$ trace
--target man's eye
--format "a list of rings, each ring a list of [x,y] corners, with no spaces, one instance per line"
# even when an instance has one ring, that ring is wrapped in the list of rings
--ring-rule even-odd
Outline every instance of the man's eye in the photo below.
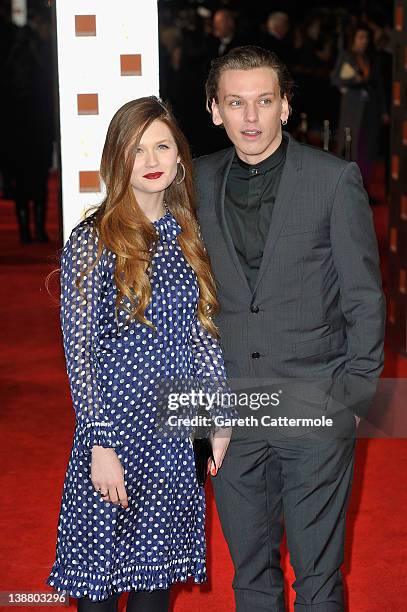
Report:
[[[260,101],[262,105],[267,105],[272,103],[272,100],[268,98],[264,98],[266,99],[261,99]]]
[[[242,103],[238,100],[235,100],[231,101],[230,105],[233,106],[240,106],[241,104]]]

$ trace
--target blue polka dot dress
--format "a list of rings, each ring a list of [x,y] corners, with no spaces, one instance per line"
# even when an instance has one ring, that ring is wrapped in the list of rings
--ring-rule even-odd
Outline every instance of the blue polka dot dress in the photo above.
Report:
[[[185,259],[176,238],[182,229],[168,209],[165,215],[153,223],[159,235],[151,272],[152,298],[145,315],[156,327],[156,331],[137,321],[129,321],[124,310],[115,315],[114,253],[105,250],[96,267],[82,279],[81,292],[74,285],[81,272],[95,260],[98,240],[91,216],[75,227],[63,250],[61,260],[61,320],[67,368],[76,420],[73,444],[65,477],[57,533],[56,558],[46,583],[74,597],[88,596],[94,601],[103,600],[115,592],[162,589],[191,576],[197,584],[206,581],[204,517],[205,513],[204,490],[197,484],[191,437],[158,437],[155,428],[155,383],[164,377],[198,376],[202,378],[225,377],[224,365],[218,343],[197,320],[198,287],[195,274]],[[123,467],[125,485],[129,500],[129,510],[102,500],[91,481],[91,449],[95,444],[114,448]]]

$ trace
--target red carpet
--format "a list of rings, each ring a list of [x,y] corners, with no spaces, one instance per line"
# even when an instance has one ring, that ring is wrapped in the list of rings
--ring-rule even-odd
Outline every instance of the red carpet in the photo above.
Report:
[[[44,283],[47,274],[57,266],[58,242],[55,178],[50,180],[49,229],[53,242],[46,245],[19,245],[11,201],[0,201],[1,216],[0,233],[2,249],[1,257],[2,317],[4,330],[1,341],[2,411],[1,477],[2,507],[0,518],[2,545],[0,576],[0,591],[54,591],[44,583],[54,559],[56,529],[63,480],[71,446],[74,421],[60,338],[57,276],[51,286],[55,298],[48,296]],[[405,518],[407,503],[407,444],[405,440],[382,440],[358,440],[357,459],[347,534],[346,560],[344,570],[351,612],[392,612],[405,610],[407,597],[407,524]],[[188,585],[175,587],[173,612],[226,612],[234,610],[231,582],[233,571],[229,555],[222,536],[210,486],[208,486],[208,558],[209,582],[203,587]],[[407,361],[387,349],[385,376],[407,377]],[[375,220],[382,252],[386,249],[387,229],[386,206],[374,207]],[[287,585],[294,580],[285,554]],[[376,196],[382,197],[379,174]],[[71,609],[76,609],[76,600],[72,599]],[[290,591],[290,611],[294,595]],[[125,595],[120,602],[123,609]],[[45,606],[33,608],[47,610]]]

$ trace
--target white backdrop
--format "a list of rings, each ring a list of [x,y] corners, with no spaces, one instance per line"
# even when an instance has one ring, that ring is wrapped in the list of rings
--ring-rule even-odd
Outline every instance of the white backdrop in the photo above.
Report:
[[[108,125],[116,110],[129,100],[148,95],[159,95],[158,29],[157,0],[57,0],[56,6],[61,146],[62,193],[64,240],[68,238],[71,230],[81,219],[86,208],[103,200],[103,185],[98,185],[101,154]]]

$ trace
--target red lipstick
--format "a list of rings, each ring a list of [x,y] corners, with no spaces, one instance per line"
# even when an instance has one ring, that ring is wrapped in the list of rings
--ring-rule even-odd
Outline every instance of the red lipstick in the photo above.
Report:
[[[154,180],[160,178],[163,174],[163,172],[156,172],[154,173],[149,173],[145,175],[142,177],[150,180]]]

